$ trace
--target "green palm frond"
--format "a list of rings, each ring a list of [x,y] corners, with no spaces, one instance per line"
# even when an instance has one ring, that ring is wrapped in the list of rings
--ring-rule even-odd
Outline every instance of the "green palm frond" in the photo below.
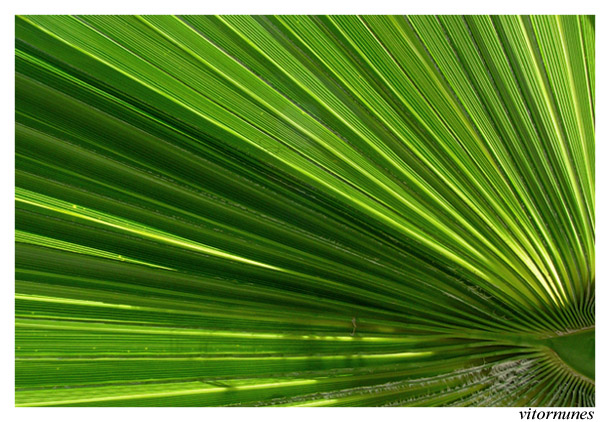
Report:
[[[581,16],[306,16],[77,16],[25,16],[16,18],[16,405],[21,406],[262,406],[594,406],[595,192],[594,161],[595,70],[593,17]]]

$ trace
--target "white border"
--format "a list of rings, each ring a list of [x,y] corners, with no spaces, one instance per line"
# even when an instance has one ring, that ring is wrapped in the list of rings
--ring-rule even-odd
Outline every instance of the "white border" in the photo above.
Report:
[[[299,2],[288,2],[284,0],[224,0],[215,2],[174,0],[166,2],[104,0],[95,3],[78,0],[25,1],[19,2],[5,0],[0,27],[3,31],[2,44],[2,109],[4,118],[1,163],[2,237],[1,250],[3,278],[2,317],[2,419],[8,421],[83,421],[94,422],[114,418],[118,421],[136,419],[151,421],[184,419],[200,421],[211,420],[273,421],[310,422],[312,418],[324,421],[361,422],[383,418],[401,421],[449,421],[496,422],[521,420],[518,408],[434,408],[378,409],[369,408],[289,409],[171,408],[131,408],[87,409],[72,408],[50,409],[14,409],[14,14],[132,14],[136,13],[159,14],[596,14],[596,107],[597,231],[596,255],[598,280],[596,296],[597,303],[596,404],[594,420],[610,421],[607,353],[609,333],[608,285],[610,278],[610,163],[610,137],[608,107],[608,85],[606,77],[609,73],[608,58],[609,44],[606,14],[601,1],[557,1],[511,0],[507,2],[490,0],[446,1],[371,0],[357,4],[347,0],[307,0]]]
[[[365,1],[343,0],[307,0],[297,1],[275,0],[235,0],[209,1],[180,0],[151,2],[142,0],[121,1],[115,0],[88,2],[80,0],[31,1],[15,2],[8,6],[14,14],[180,14],[398,14],[600,14],[602,0],[519,0],[501,1],[479,0],[433,0],[417,1],[395,0],[369,0]]]

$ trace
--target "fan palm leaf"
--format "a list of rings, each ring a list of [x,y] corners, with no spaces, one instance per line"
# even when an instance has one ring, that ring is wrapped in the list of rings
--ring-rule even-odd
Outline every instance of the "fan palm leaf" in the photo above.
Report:
[[[595,189],[594,166],[595,65],[593,17],[579,16],[21,16],[16,18],[16,381],[17,406],[259,406],[590,406],[594,405]]]

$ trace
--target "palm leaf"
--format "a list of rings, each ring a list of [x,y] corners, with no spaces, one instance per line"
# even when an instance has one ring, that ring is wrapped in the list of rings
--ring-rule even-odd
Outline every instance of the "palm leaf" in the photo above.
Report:
[[[16,404],[20,406],[200,406],[207,405],[372,406],[592,406],[594,402],[594,75],[594,20],[584,16],[255,16],[25,16],[16,18]]]

